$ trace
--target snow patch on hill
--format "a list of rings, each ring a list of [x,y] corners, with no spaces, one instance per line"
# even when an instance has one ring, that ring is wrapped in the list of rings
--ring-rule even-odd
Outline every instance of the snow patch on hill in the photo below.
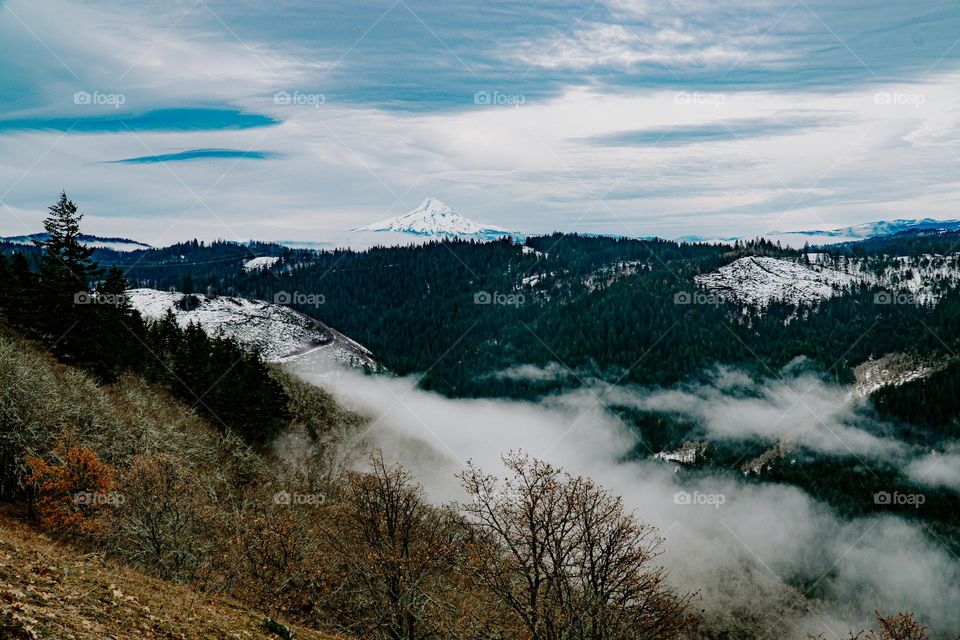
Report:
[[[280,257],[270,256],[261,256],[249,260],[243,264],[243,269],[246,271],[252,271],[266,269],[270,268],[280,260]]]
[[[692,465],[701,460],[708,447],[708,443],[704,442],[688,442],[683,443],[681,447],[674,451],[662,451],[654,454],[654,458],[683,465]]]
[[[786,302],[798,305],[815,305],[821,301],[842,293],[852,284],[862,284],[878,288],[889,300],[877,299],[879,303],[935,304],[946,287],[960,282],[960,256],[902,256],[891,259],[835,257],[825,254],[810,254],[797,260],[757,256],[743,257],[715,271],[694,277],[696,283],[724,298],[752,306],[763,307],[774,301]]]
[[[853,276],[820,265],[813,267],[782,259],[758,256],[748,256],[739,259],[713,272],[696,276],[695,280],[697,284],[731,300],[750,305],[762,307],[774,301],[781,301],[796,304],[814,304],[840,293],[842,289],[855,281]]]
[[[233,337],[246,346],[259,348],[266,360],[277,362],[291,362],[305,359],[319,363],[375,367],[377,361],[369,350],[336,330],[306,315],[284,306],[263,301],[226,296],[210,296],[152,289],[131,289],[126,292],[132,304],[146,319],[160,319],[169,311],[173,312],[179,325],[184,326],[191,322],[197,323],[209,334]]]
[[[944,360],[924,360],[910,354],[898,353],[891,353],[879,358],[865,362],[854,368],[853,372],[856,381],[851,396],[856,398],[865,397],[884,387],[891,386],[899,386],[911,381],[924,378],[945,368],[948,363]]]

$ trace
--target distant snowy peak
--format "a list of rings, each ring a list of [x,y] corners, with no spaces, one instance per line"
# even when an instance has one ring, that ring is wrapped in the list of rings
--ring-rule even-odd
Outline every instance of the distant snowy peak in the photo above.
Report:
[[[492,239],[517,236],[515,232],[499,227],[480,223],[463,216],[441,201],[428,197],[418,207],[406,214],[361,227],[353,231],[394,232],[441,238],[465,238]]]
[[[116,251],[133,251],[153,248],[148,244],[126,238],[104,237],[83,234],[79,237],[82,243],[91,248],[95,248],[108,249]],[[17,244],[32,245],[34,241],[42,242],[48,238],[49,234],[45,232],[41,232],[28,235],[16,236],[0,237],[0,242],[6,242]]]
[[[775,232],[771,234],[817,236],[855,238],[866,238],[890,235],[911,230],[955,230],[960,229],[960,220],[938,220],[930,218],[922,219],[898,219],[891,221],[877,221],[831,230],[817,230],[782,232]]]

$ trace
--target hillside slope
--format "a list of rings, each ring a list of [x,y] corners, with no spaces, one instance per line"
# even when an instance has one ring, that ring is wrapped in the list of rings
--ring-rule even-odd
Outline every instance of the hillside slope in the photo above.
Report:
[[[121,567],[95,554],[85,554],[35,531],[20,521],[7,509],[0,512],[0,638],[18,639],[49,638],[87,640],[111,638],[218,639],[279,638],[264,627],[265,616],[231,599],[205,594],[181,584],[168,582]],[[333,640],[334,636],[299,627],[290,627],[298,640]]]
[[[128,290],[127,295],[132,305],[146,318],[159,319],[169,310],[173,312],[179,325],[184,326],[191,322],[199,324],[211,335],[223,334],[235,338],[245,345],[258,348],[268,361],[278,361],[310,354],[315,358],[320,357],[331,362],[361,366],[375,366],[376,362],[372,353],[360,344],[321,322],[281,304],[228,296],[187,295],[182,293],[142,288]],[[278,296],[292,296],[282,291]]]

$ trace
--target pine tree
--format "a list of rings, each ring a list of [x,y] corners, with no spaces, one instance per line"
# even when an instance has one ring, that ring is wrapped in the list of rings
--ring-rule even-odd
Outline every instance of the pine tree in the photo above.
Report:
[[[9,265],[9,279],[3,295],[3,306],[7,319],[12,325],[25,333],[30,333],[34,325],[33,321],[36,316],[34,295],[36,288],[36,274],[31,271],[28,259],[22,252],[17,252],[11,257]]]
[[[93,370],[105,380],[113,380],[124,370],[139,369],[145,354],[142,347],[146,339],[145,325],[138,312],[134,310],[126,296],[128,283],[122,271],[115,266],[109,270],[105,279],[99,283],[96,290],[94,316],[94,331],[86,338],[97,344],[96,352],[99,356]]]
[[[44,311],[37,317],[36,327],[42,339],[50,343],[55,353],[79,364],[86,364],[96,359],[96,354],[91,352],[90,343],[83,338],[92,329],[94,312],[88,284],[101,273],[91,258],[92,250],[81,242],[79,225],[82,217],[74,203],[62,192],[59,201],[49,208],[50,214],[43,223],[48,236],[44,241],[34,241],[43,251],[39,269],[38,307]]]
[[[9,318],[9,308],[11,300],[12,288],[12,275],[10,262],[4,254],[0,253],[0,310],[5,316]]]

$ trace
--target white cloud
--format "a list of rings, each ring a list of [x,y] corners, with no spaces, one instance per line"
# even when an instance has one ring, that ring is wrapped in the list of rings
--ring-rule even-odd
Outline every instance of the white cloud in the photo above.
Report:
[[[678,389],[639,391],[616,388],[607,393],[609,403],[635,407],[650,411],[676,414],[695,419],[704,426],[710,439],[739,440],[790,441],[819,452],[859,458],[886,457],[905,454],[906,448],[899,442],[878,436],[866,429],[872,422],[857,413],[858,406],[852,403],[848,389],[824,383],[820,378],[808,374],[796,376],[788,373],[779,378],[747,382],[742,380],[734,387],[730,386],[730,372],[721,371],[719,383],[691,385]]]
[[[943,453],[933,452],[927,456],[914,461],[907,467],[906,471],[910,478],[919,483],[934,487],[944,487],[960,492],[960,453],[947,451]]]

